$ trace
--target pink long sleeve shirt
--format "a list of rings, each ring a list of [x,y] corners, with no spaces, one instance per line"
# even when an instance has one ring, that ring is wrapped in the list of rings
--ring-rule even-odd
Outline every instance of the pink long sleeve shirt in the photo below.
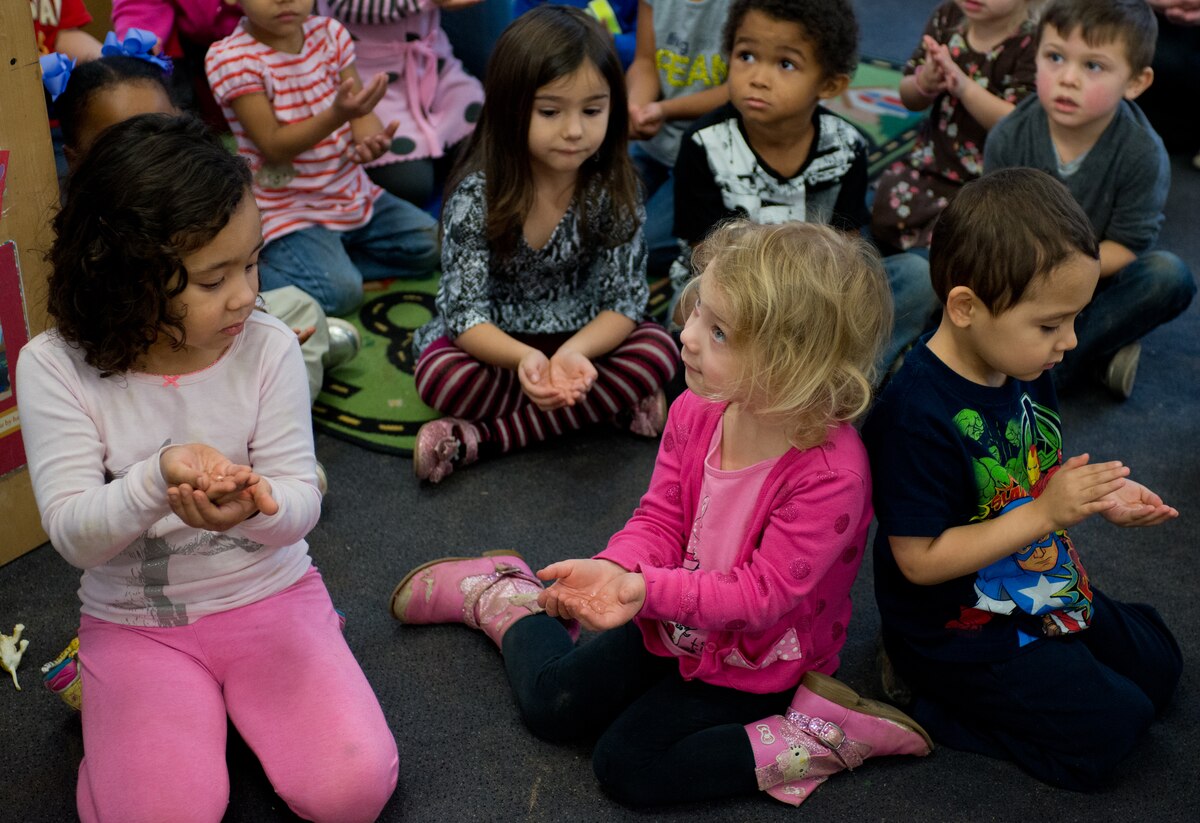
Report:
[[[851,613],[850,590],[860,566],[872,513],[868,458],[857,432],[847,423],[832,429],[824,445],[804,450],[791,449],[779,458],[763,481],[732,567],[727,571],[683,568],[687,543],[698,506],[706,453],[726,405],[705,400],[688,391],[671,408],[648,491],[627,524],[598,556],[645,575],[646,599],[637,619],[648,651],[661,656],[676,656],[660,634],[660,621],[672,621],[704,631],[706,639],[698,654],[677,656],[682,677],[754,693],[769,693],[795,687],[808,670],[836,672]]]

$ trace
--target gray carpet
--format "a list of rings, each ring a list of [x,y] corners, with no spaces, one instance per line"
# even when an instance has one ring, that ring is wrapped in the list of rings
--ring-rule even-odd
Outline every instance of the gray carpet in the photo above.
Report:
[[[1136,390],[1129,402],[1117,403],[1098,390],[1084,390],[1063,398],[1067,452],[1088,450],[1099,459],[1118,457],[1183,513],[1179,521],[1150,530],[1119,530],[1101,522],[1087,522],[1072,531],[1096,585],[1119,599],[1153,602],[1176,632],[1188,661],[1175,702],[1138,747],[1110,788],[1094,796],[1056,790],[1034,781],[1009,764],[942,748],[923,760],[870,761],[862,770],[834,777],[797,811],[759,795],[636,814],[602,796],[591,773],[588,746],[561,747],[542,743],[524,731],[517,717],[496,651],[483,636],[460,626],[401,628],[386,612],[388,594],[407,569],[434,556],[495,548],[520,550],[535,565],[596,551],[625,520],[643,491],[654,459],[655,445],[623,436],[597,433],[474,467],[431,489],[413,482],[410,461],[374,453],[326,436],[317,437],[317,453],[328,471],[331,493],[309,543],[337,605],[348,614],[347,638],[374,686],[398,740],[401,760],[400,786],[383,814],[383,820],[764,821],[804,818],[815,821],[1193,820],[1200,798],[1200,710],[1194,661],[1200,653],[1200,610],[1193,595],[1198,514],[1187,495],[1200,487],[1200,467],[1191,449],[1200,431],[1195,416],[1200,376],[1200,307],[1193,305],[1185,316],[1147,337]],[[0,821],[59,823],[75,819],[74,784],[82,750],[79,719],[38,683],[37,667],[55,655],[77,627],[76,573],[47,546],[0,568],[0,630],[23,621],[30,644],[21,673],[24,692],[0,679]],[[899,59],[917,39],[929,3],[863,1],[864,53]],[[231,746],[232,796],[227,821],[292,820],[249,753],[235,740]],[[872,668],[872,641],[878,625],[867,564],[855,589],[856,612],[839,677],[866,694],[878,695]],[[1163,244],[1200,269],[1200,240],[1195,233],[1195,215],[1200,212],[1200,175],[1178,157]]]

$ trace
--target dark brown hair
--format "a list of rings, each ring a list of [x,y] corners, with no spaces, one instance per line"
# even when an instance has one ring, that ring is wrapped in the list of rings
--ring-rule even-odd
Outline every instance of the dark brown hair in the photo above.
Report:
[[[201,122],[190,116],[143,114],[114,125],[101,133],[68,180],[66,204],[54,219],[55,240],[47,257],[52,267],[48,285],[48,310],[64,340],[83,349],[85,361],[104,376],[129,371],[168,327],[178,347],[184,344],[183,316],[171,310],[170,301],[187,287],[188,277],[182,259],[210,242],[226,225],[250,190],[251,177],[246,161],[232,154]]]
[[[1153,62],[1159,24],[1153,11],[1145,0],[1054,0],[1042,11],[1038,32],[1039,42],[1046,26],[1052,26],[1064,39],[1078,29],[1087,45],[1093,48],[1112,43],[1122,44],[1133,74],[1137,74]]]
[[[595,242],[612,247],[628,241],[637,226],[636,216],[640,200],[636,176],[627,153],[628,112],[624,75],[610,35],[594,18],[574,7],[547,5],[534,8],[511,23],[499,37],[488,63],[485,82],[485,98],[479,121],[449,181],[447,197],[467,175],[480,170],[485,176],[487,204],[487,238],[492,252],[507,257],[515,248],[534,198],[528,136],[536,90],[574,72],[590,60],[610,87],[609,116],[606,135],[598,152],[581,166],[576,189],[581,231],[587,232],[586,199],[583,194],[599,187],[608,191],[617,214],[613,224],[629,229],[625,236],[583,237],[584,243]]]
[[[1033,281],[1047,275],[1075,253],[1099,259],[1099,246],[1089,219],[1063,184],[1043,171],[1025,168],[1012,168],[995,171],[965,185],[942,212],[933,229],[929,255],[932,286],[944,304],[951,289],[962,284],[972,289],[993,315],[998,315],[1017,304]]]

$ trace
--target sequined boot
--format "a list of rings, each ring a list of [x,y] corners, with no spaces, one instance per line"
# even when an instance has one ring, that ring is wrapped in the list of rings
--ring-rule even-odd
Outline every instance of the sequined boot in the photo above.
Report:
[[[850,688],[833,678],[809,671],[796,692],[786,716],[776,715],[745,727],[754,752],[758,787],[782,802],[798,806],[831,775],[844,769],[854,769],[869,757],[906,754],[924,757],[932,751],[932,740],[918,724],[898,709],[860,696]]]
[[[403,623],[415,625],[460,622],[483,631],[499,648],[505,631],[519,619],[545,611],[537,602],[537,597],[544,587],[516,552],[492,551],[475,558],[454,557],[430,561],[410,571],[395,588],[391,598],[391,614]],[[568,628],[576,638],[579,629],[572,623]]]

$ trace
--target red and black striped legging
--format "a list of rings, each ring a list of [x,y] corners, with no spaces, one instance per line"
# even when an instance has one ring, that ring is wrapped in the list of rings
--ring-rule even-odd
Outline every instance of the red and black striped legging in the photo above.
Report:
[[[679,350],[668,332],[658,323],[642,322],[611,352],[592,361],[598,375],[590,391],[576,405],[543,412],[524,393],[515,370],[485,364],[441,337],[425,349],[415,367],[416,386],[422,401],[445,414],[470,421],[480,428],[482,442],[502,453],[604,421],[611,420],[660,390],[674,377],[679,365]]]

